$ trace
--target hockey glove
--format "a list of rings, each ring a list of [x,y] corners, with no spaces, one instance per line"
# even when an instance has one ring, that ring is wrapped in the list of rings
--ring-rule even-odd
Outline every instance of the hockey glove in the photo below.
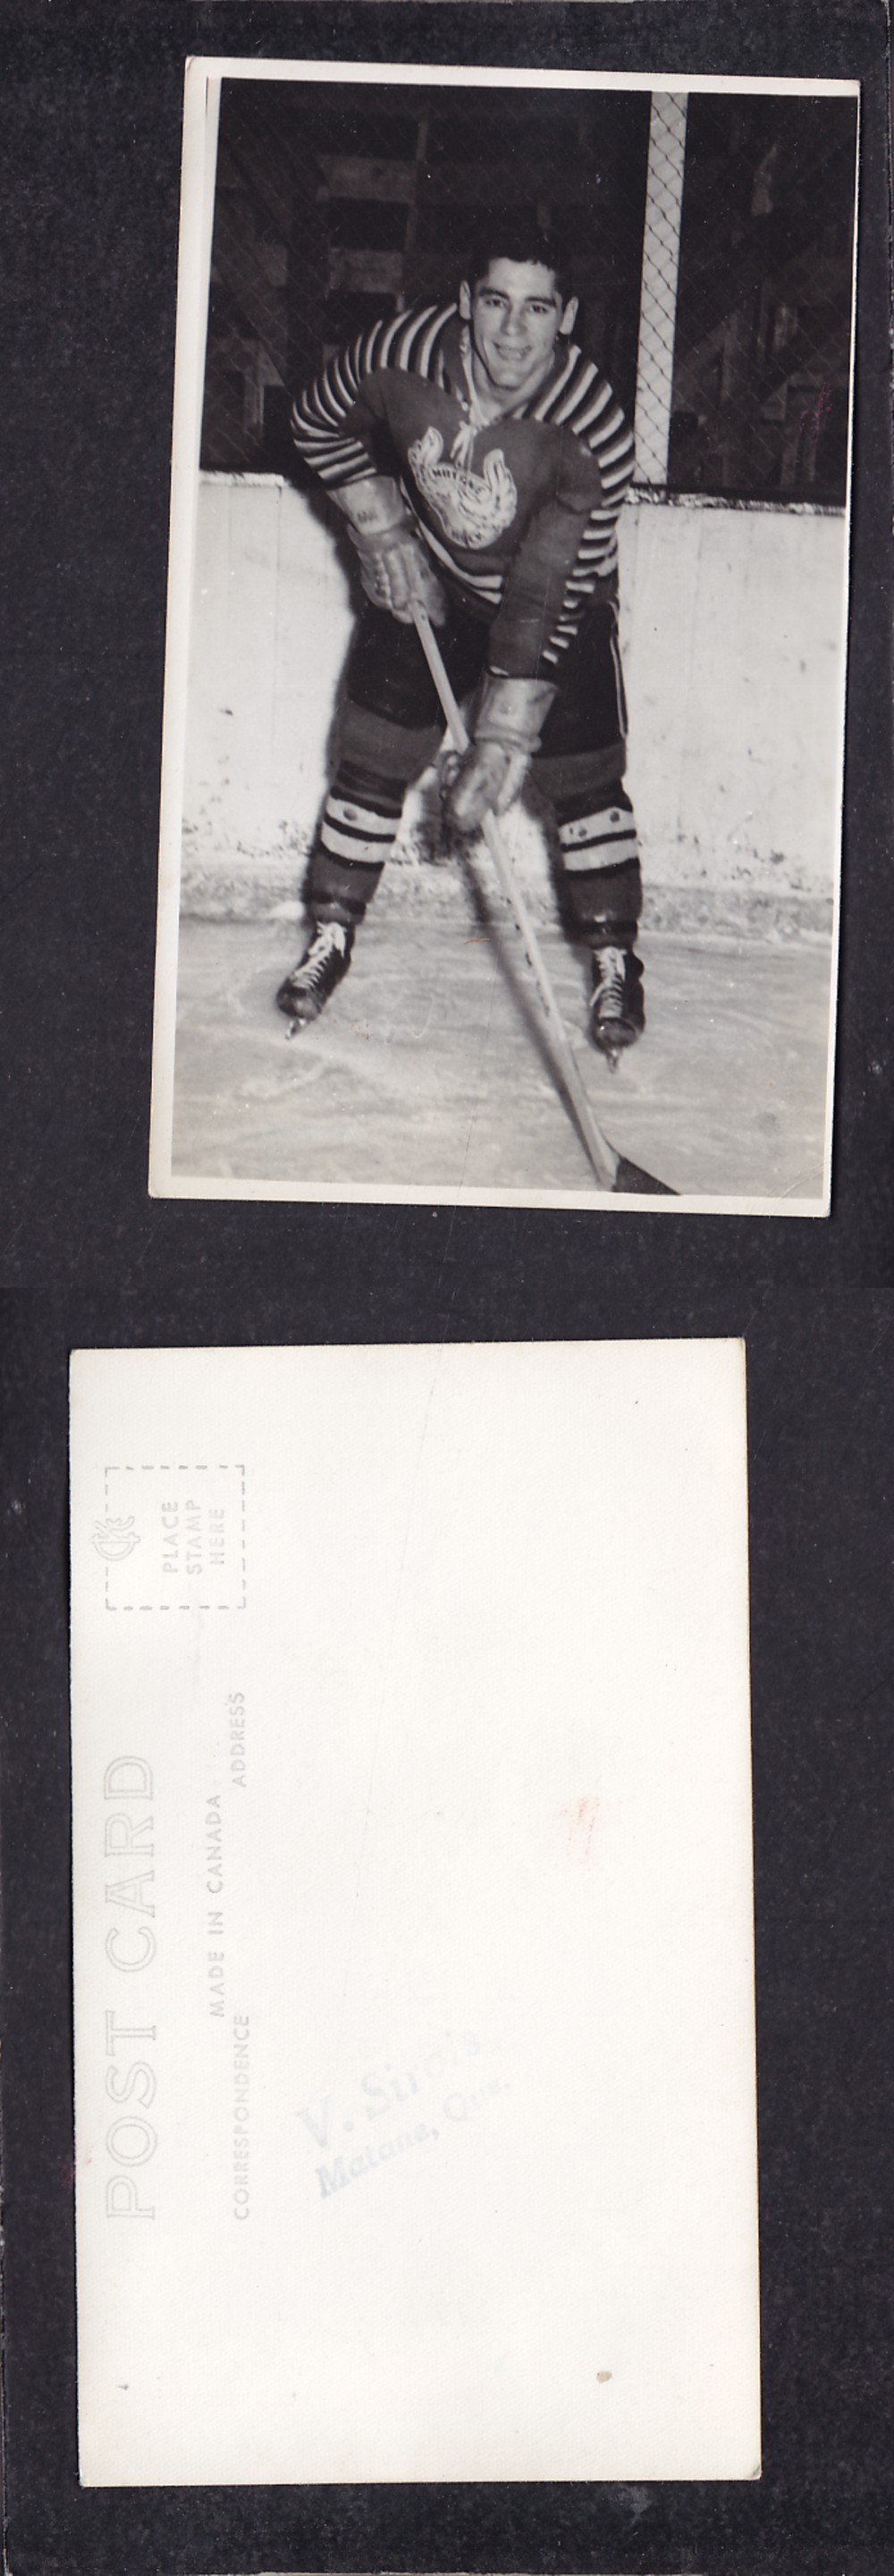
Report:
[[[394,480],[377,475],[335,496],[349,524],[352,541],[358,552],[362,585],[373,605],[405,624],[412,624],[414,606],[424,608],[435,625],[443,622],[446,612],[445,595]]]
[[[539,680],[486,673],[470,748],[461,760],[448,760],[444,765],[446,813],[453,826],[462,836],[477,832],[486,813],[504,814],[520,794],[531,759],[539,747],[541,730],[556,693],[554,685]]]

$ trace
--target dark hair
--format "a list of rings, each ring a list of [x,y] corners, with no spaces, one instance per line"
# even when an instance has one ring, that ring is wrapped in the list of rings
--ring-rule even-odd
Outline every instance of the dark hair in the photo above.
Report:
[[[487,210],[479,216],[470,245],[464,274],[471,289],[484,278],[492,261],[501,257],[517,263],[542,265],[554,275],[556,288],[564,307],[572,291],[567,252],[563,241],[552,225],[539,222],[535,209],[517,206]]]

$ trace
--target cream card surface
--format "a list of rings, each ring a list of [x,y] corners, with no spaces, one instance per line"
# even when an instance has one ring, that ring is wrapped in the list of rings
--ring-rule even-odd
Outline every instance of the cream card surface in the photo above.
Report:
[[[80,2477],[88,2485],[229,2482],[749,2478],[760,2463],[744,1351],[736,1342],[80,1352],[72,1386],[73,1747]]]

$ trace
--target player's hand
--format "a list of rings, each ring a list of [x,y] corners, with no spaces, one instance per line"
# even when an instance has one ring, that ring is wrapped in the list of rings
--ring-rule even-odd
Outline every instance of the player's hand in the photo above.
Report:
[[[354,541],[360,560],[360,572],[363,589],[374,606],[388,612],[403,624],[412,624],[414,607],[425,609],[433,624],[442,624],[446,615],[446,600],[442,586],[412,525],[408,519],[390,530],[365,538],[354,532]]]
[[[446,782],[445,805],[448,818],[458,832],[467,835],[477,831],[486,813],[504,814],[521,792],[531,759],[539,747],[541,730],[556,694],[555,685],[533,678],[487,672],[482,684],[470,750],[458,761],[446,762],[442,774]]]
[[[349,523],[352,540],[359,556],[362,587],[373,604],[405,624],[412,624],[414,607],[425,609],[434,624],[442,624],[446,614],[446,600],[442,586],[421,541],[419,533],[396,482],[391,477],[372,475],[336,494],[338,504]]]
[[[528,754],[495,741],[472,744],[465,755],[446,754],[441,767],[441,785],[446,815],[453,828],[463,837],[476,833],[487,813],[503,815],[521,792],[528,766]]]

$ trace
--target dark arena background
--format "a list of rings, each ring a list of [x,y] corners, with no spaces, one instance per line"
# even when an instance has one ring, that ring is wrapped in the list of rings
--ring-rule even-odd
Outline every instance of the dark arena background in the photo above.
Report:
[[[288,398],[328,353],[386,312],[453,295],[476,221],[487,207],[536,206],[569,243],[583,339],[636,419],[641,480],[673,491],[845,502],[854,194],[854,109],[843,100],[692,94],[682,115],[643,92],[556,92],[503,94],[497,111],[474,93],[395,92],[385,105],[380,89],[231,82],[223,84],[202,461],[206,469],[294,470],[287,430]]]
[[[171,1177],[252,1192],[332,1188],[551,1197],[589,1189],[587,1164],[532,1029],[524,962],[483,860],[445,865],[431,783],[409,794],[402,832],[346,981],[319,1025],[288,1047],[272,997],[303,945],[302,876],[327,778],[327,746],[359,597],[356,567],[339,513],[291,447],[289,403],[326,357],[380,316],[454,297],[483,212],[534,204],[563,238],[580,307],[575,332],[635,422],[636,476],[621,522],[620,636],[630,716],[628,777],[644,851],[647,1029],[612,1081],[586,1045],[584,967],[558,927],[548,851],[533,811],[512,811],[513,861],[541,932],[573,1042],[581,1044],[592,1106],[621,1152],[693,1203],[816,1212],[827,1192],[843,718],[856,99],[843,94],[425,85],[244,78],[222,82],[206,348],[187,721]]]

